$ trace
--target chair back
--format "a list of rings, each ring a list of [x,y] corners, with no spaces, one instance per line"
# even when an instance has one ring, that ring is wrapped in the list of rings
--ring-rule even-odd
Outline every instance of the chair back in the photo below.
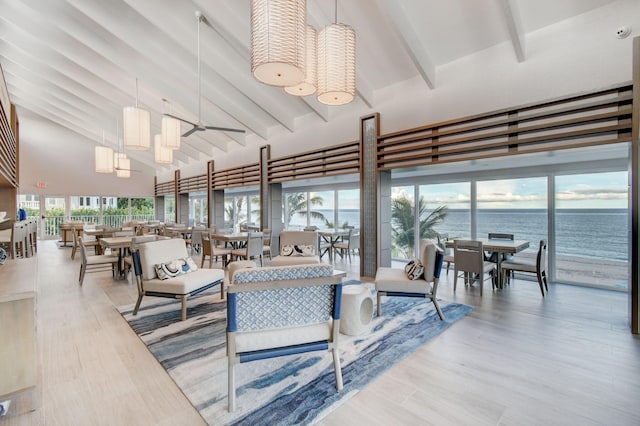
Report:
[[[315,253],[318,254],[318,233],[315,231],[282,231],[279,236],[280,240],[279,244],[281,253],[283,245],[311,245],[315,247]]]
[[[75,236],[75,231],[74,234],[74,238],[77,242],[79,246],[81,255],[82,264],[85,265],[87,264],[87,255],[86,248],[84,244],[83,239],[80,237]]]
[[[488,233],[488,239],[495,239],[508,240],[513,241],[514,239],[514,234],[506,233]]]
[[[248,232],[247,249],[247,259],[258,256],[262,256],[263,252],[263,232]]]
[[[132,230],[122,230],[118,231],[114,231],[113,233],[113,237],[126,237],[135,236],[135,232]]]
[[[457,270],[467,272],[474,272],[483,275],[483,270],[484,259],[483,250],[483,245],[481,241],[469,240],[454,240],[454,257]]]
[[[424,268],[424,279],[429,282],[436,282],[439,278],[442,265],[442,252],[435,242],[429,239],[420,239],[420,260]]]
[[[539,245],[539,249],[537,254],[536,265],[537,273],[539,274],[546,271],[546,261],[547,243],[547,239],[541,239]]]
[[[265,228],[262,232],[263,234],[263,245],[266,246],[271,246],[272,229]]]
[[[201,234],[202,250],[202,257],[204,260],[205,256],[211,256],[212,251],[211,249],[211,245],[210,234],[207,232],[202,232]]]
[[[360,247],[360,230],[355,228],[350,231],[349,238],[349,248],[350,250],[359,249]]]

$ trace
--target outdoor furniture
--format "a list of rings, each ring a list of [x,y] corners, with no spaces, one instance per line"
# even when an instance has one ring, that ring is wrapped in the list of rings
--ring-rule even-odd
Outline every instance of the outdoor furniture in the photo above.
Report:
[[[379,317],[382,313],[381,297],[386,296],[419,297],[431,300],[441,320],[446,320],[438,304],[437,297],[438,284],[443,261],[443,257],[441,249],[432,241],[427,239],[422,239],[420,242],[420,254],[419,259],[424,269],[422,278],[416,279],[410,279],[407,275],[405,269],[386,267],[382,267],[378,268],[375,278],[375,287],[377,291],[377,314]]]
[[[219,269],[197,269],[186,274],[162,280],[157,276],[156,265],[180,259],[186,259],[188,255],[185,241],[181,239],[164,239],[139,245],[132,255],[138,290],[138,298],[132,315],[137,315],[143,296],[152,296],[181,299],[181,320],[186,320],[187,314],[187,301],[189,297],[202,292],[216,285],[221,284],[221,299],[224,299],[224,271]]]
[[[536,274],[537,279],[543,298],[545,295],[545,289],[548,293],[548,286],[546,272],[546,262],[547,242],[545,238],[540,241],[535,263],[527,260],[515,257],[509,260],[502,262],[501,269],[502,267],[502,281],[504,282],[506,274],[510,272],[519,272]]]
[[[495,287],[497,276],[496,267],[494,263],[484,260],[483,245],[482,241],[470,240],[454,240],[454,270],[455,274],[454,279],[454,293],[456,290],[458,278],[461,272],[464,278],[465,286],[470,285],[478,279],[480,286],[480,296],[483,296],[483,285],[486,273],[492,281],[492,286]]]
[[[343,386],[338,346],[339,336],[343,273],[335,273],[332,265],[322,264],[257,268],[253,267],[236,269],[233,262],[230,266],[230,284],[228,288],[227,313],[228,393],[229,412],[235,411],[235,366],[240,363],[305,352],[332,350],[337,391],[341,390]]]

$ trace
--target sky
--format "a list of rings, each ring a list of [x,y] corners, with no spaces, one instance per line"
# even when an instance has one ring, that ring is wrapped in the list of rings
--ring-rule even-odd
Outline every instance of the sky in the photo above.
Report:
[[[559,176],[555,177],[556,187],[556,208],[628,208],[628,176],[627,171],[590,174]],[[543,177],[485,181],[477,181],[477,190],[478,208],[487,208],[498,209],[511,208],[518,209],[547,208],[547,179]],[[450,184],[422,185],[420,191],[427,199],[427,206],[430,210],[433,204],[441,205],[445,204],[451,209],[468,209],[470,197],[469,183],[453,183]],[[406,194],[413,199],[412,187],[395,187],[392,195]]]

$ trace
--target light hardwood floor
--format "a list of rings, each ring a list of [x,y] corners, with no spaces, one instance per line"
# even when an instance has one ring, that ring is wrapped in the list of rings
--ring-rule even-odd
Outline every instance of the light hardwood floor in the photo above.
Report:
[[[630,334],[627,322],[627,294],[551,284],[549,296],[543,300],[536,283],[518,280],[503,291],[492,292],[489,284],[482,299],[476,286],[467,289],[460,285],[454,295],[451,272],[441,280],[440,295],[443,300],[470,304],[475,308],[468,316],[396,365],[322,421],[321,425],[412,425],[416,424],[453,425],[640,425],[640,338]],[[70,249],[59,249],[52,240],[39,244],[37,314],[39,363],[36,411],[28,413],[29,397],[21,397],[14,400],[7,416],[0,418],[0,425],[193,425],[205,424],[196,411],[117,312],[115,306],[133,303],[136,297],[135,287],[126,281],[113,281],[108,273],[87,274],[83,288],[78,287],[79,258],[70,261]],[[337,267],[349,271],[349,277],[357,278],[358,264],[338,263]]]

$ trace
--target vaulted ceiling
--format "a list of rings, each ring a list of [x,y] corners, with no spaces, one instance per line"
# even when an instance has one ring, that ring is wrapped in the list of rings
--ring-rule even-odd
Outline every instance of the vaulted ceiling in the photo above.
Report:
[[[283,131],[295,132],[302,116],[328,122],[347,108],[376,108],[376,90],[419,76],[430,89],[438,88],[437,70],[439,66],[502,43],[510,44],[515,61],[527,61],[525,34],[611,3],[616,0],[342,0],[338,3],[337,20],[355,28],[357,40],[357,99],[348,106],[329,107],[318,102],[313,96],[302,98],[290,96],[281,89],[258,83],[250,73],[250,0],[0,0],[0,59],[11,100],[17,106],[19,117],[23,114],[40,116],[81,135],[91,144],[101,144],[104,130],[107,143],[116,149],[116,124],[122,122],[122,107],[135,104],[136,78],[139,86],[139,105],[151,112],[152,134],[159,133],[162,113],[169,112],[197,122],[198,108],[197,75],[197,10],[204,14],[206,22],[201,28],[202,121],[207,125],[245,129],[246,134],[215,131],[197,132],[182,141],[182,148],[175,153],[173,167],[206,160],[245,144],[249,137],[266,141]],[[335,1],[331,0],[307,0],[307,21],[318,29],[333,22]],[[159,170],[167,169],[153,162],[153,152],[127,152],[135,160]]]

